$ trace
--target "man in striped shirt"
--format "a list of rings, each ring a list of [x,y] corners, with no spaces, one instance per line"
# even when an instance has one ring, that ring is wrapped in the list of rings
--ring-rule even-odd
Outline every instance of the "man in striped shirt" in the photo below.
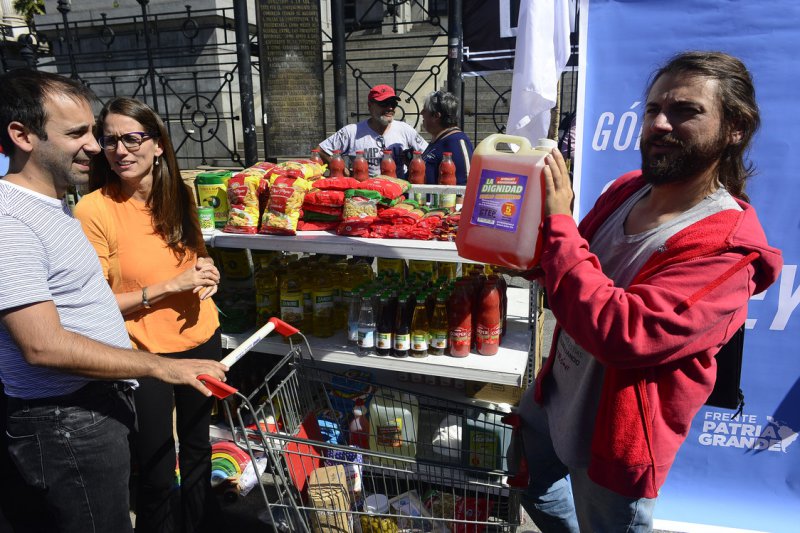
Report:
[[[137,377],[154,377],[170,383],[191,385],[207,395],[211,394],[195,377],[205,373],[222,380],[227,369],[218,362],[206,360],[174,360],[130,349],[130,342],[116,300],[103,276],[97,256],[63,199],[69,186],[87,183],[90,159],[101,151],[92,133],[95,119],[90,105],[95,96],[80,83],[52,74],[20,70],[0,75],[0,144],[10,160],[8,173],[0,182],[0,378],[5,390],[7,411],[0,437],[29,492],[26,497],[36,497],[43,504],[36,515],[22,518],[39,521],[34,527],[54,531],[131,531],[128,504],[129,453],[128,436],[135,419],[130,393]],[[17,472],[1,472],[4,481]]]

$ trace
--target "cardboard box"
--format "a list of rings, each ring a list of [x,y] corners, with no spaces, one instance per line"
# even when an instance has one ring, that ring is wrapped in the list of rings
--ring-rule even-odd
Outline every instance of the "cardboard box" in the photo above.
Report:
[[[466,391],[468,396],[474,398],[493,403],[505,403],[514,406],[518,405],[525,387],[519,387],[513,386],[471,381],[466,381]]]
[[[350,498],[347,486],[347,476],[342,465],[317,468],[310,474],[307,487],[308,491],[308,497],[312,507],[316,510],[311,518],[313,533],[352,533],[349,514],[350,506]]]

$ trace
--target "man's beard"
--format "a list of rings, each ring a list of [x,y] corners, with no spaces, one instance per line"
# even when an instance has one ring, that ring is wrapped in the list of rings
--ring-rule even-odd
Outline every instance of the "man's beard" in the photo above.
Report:
[[[652,137],[643,143],[641,148],[642,162],[642,175],[646,182],[655,185],[688,181],[708,170],[719,161],[728,145],[724,134],[721,130],[716,137],[707,143],[689,142],[681,141],[669,133],[659,137]],[[648,156],[650,144],[655,141],[677,147],[678,149],[670,153],[653,156]]]
[[[393,116],[386,116],[382,114],[376,117],[377,122],[383,126],[387,126],[392,122],[393,118]]]

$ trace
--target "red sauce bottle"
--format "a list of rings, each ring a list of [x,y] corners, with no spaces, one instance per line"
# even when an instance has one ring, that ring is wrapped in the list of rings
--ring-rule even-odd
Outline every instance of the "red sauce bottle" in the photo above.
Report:
[[[478,352],[482,355],[495,355],[499,348],[502,327],[501,304],[501,295],[495,279],[488,278],[484,283],[480,299],[476,328],[476,347]]]
[[[443,158],[439,166],[439,176],[438,183],[441,185],[456,185],[456,170],[455,165],[452,159],[452,152],[443,152]]]
[[[334,150],[329,162],[328,167],[329,173],[329,177],[343,177],[345,164],[341,154],[341,150]]]
[[[414,151],[412,160],[409,165],[409,177],[408,181],[412,184],[424,184],[425,182],[426,166],[424,161],[422,160],[420,151]]]
[[[359,181],[366,181],[369,177],[369,162],[364,156],[364,150],[358,150],[352,165],[352,177]]]
[[[384,150],[383,153],[384,154],[380,163],[380,169],[381,175],[396,177],[396,164],[392,156],[392,150]]]
[[[311,161],[320,165],[323,165],[324,163],[320,156],[320,150],[316,148],[311,150],[311,157],[310,159]]]
[[[448,328],[449,354],[454,357],[465,357],[469,355],[472,338],[472,297],[473,293],[471,281],[467,279],[461,279],[456,282],[456,286],[448,301]]]

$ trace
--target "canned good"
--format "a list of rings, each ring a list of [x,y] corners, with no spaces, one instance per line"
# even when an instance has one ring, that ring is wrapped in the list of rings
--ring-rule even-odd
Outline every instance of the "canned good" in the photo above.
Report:
[[[214,212],[214,208],[209,206],[202,206],[198,208],[198,214],[200,223],[200,227],[203,234],[213,234],[215,227]]]

